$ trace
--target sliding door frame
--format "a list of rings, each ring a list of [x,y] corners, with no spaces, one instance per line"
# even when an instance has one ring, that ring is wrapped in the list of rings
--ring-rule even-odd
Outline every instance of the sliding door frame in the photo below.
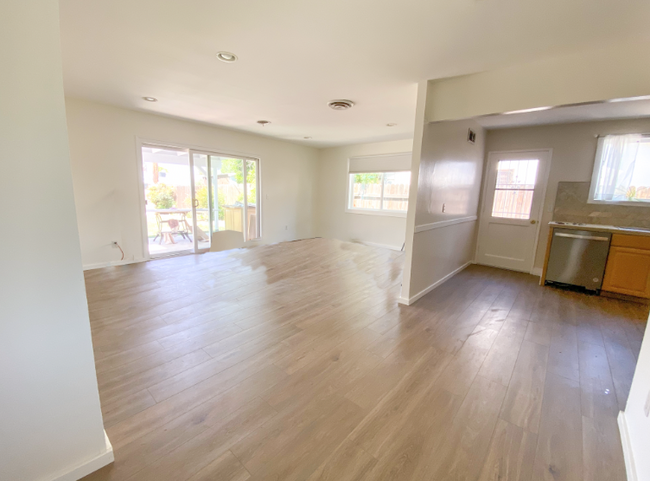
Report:
[[[225,151],[185,144],[147,139],[136,136],[136,157],[140,206],[141,242],[144,261],[153,259],[149,253],[145,197],[142,148],[146,146],[163,148],[188,152],[191,181],[193,224],[193,230],[197,221],[196,216],[194,174],[194,154],[208,155],[208,172],[211,168],[211,156],[235,158],[243,160],[244,189],[243,230],[244,243],[260,240],[262,236],[262,204],[261,181],[262,162],[260,157],[233,151]],[[255,182],[256,194],[256,221],[257,237],[253,239],[248,239],[248,214],[247,161],[255,161],[257,169]],[[194,234],[193,241],[194,247],[192,253],[207,252],[208,248],[198,249],[198,242]],[[210,207],[209,211],[210,219],[210,242],[212,242],[212,211]],[[208,188],[209,206],[212,199],[210,181],[208,179]]]

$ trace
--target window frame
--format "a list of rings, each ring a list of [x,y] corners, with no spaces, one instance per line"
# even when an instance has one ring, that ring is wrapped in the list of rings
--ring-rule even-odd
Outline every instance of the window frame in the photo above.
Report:
[[[605,137],[609,136],[635,134],[634,132],[629,132],[631,133],[598,135],[596,153],[594,159],[590,184],[589,192],[587,200],[587,204],[616,205],[643,207],[650,208],[650,201],[634,201],[598,200],[594,198],[601,166],[602,162],[602,151]],[[650,135],[641,133],[640,135],[646,137],[650,137]],[[650,138],[648,138],[648,142],[650,142]]]
[[[538,179],[540,162],[539,159],[501,159],[496,161],[495,169],[496,167],[495,183],[492,196],[492,206],[489,214],[491,218],[496,219],[530,220],[532,215],[532,203]],[[534,183],[532,184],[532,188],[514,188],[510,189],[506,188],[499,188],[499,164],[502,162],[523,162],[535,161],[536,162]],[[497,198],[497,192],[500,191],[523,192],[521,191],[531,192],[531,202],[530,209],[526,217],[517,217],[494,215],[494,204]]]
[[[347,180],[345,212],[351,214],[371,215],[380,216],[398,217],[403,218],[407,217],[408,207],[408,203],[410,199],[410,192],[412,173],[410,170],[388,171],[349,172],[349,162],[348,161]],[[353,175],[362,174],[367,173],[382,174],[380,206],[380,209],[360,208],[355,208],[351,207],[351,203],[353,196]],[[390,173],[403,173],[406,172],[411,174],[409,181],[409,199],[407,199],[407,209],[403,211],[391,210],[382,209],[384,202],[384,197],[385,177],[383,174]]]

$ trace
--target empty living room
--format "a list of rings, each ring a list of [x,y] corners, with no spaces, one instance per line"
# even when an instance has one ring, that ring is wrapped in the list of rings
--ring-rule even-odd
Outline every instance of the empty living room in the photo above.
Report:
[[[650,224],[650,34],[650,2],[542,2],[502,0],[267,2],[148,0],[4,0],[0,6],[0,192],[3,206],[0,281],[0,481],[650,481]]]

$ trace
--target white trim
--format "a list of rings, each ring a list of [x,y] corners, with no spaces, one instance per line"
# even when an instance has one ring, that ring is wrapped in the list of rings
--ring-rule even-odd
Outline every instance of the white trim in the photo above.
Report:
[[[466,268],[474,262],[470,261],[456,269],[420,292],[408,299],[403,297],[399,297],[397,301],[400,304],[406,305],[410,305],[414,303],[422,297],[441,285]]]
[[[140,259],[129,260],[117,261],[112,261],[83,265],[82,267],[83,271],[85,271],[102,268],[108,267],[119,266],[137,263],[144,262],[157,258],[148,259],[142,258]]]
[[[440,221],[432,223],[415,226],[415,233],[418,233],[426,231],[445,227],[458,224],[476,221],[479,218],[475,215],[465,217],[452,219],[444,221]]]
[[[352,240],[371,247],[375,247],[387,249],[395,251],[401,251],[402,247],[401,245],[399,246],[390,245],[372,242],[360,240]]]
[[[650,201],[612,201],[594,200],[588,197],[587,204],[613,205],[621,205],[639,207],[643,207],[650,208]]]
[[[76,481],[96,471],[113,462],[114,462],[114,457],[113,448],[107,435],[104,429],[105,447],[102,453],[87,461],[61,474],[59,474],[50,479],[50,481]]]
[[[373,215],[378,216],[401,217],[404,218],[406,217],[407,213],[406,211],[397,211],[383,210],[361,209],[350,209],[346,208],[345,212],[348,214]]]
[[[533,267],[530,272],[530,274],[536,276],[541,277],[543,269],[540,267]]]
[[[139,197],[139,205],[141,229],[141,243],[143,259],[144,261],[151,259],[148,244],[149,242],[145,199],[144,184],[143,160],[142,149],[146,142],[142,139],[136,136],[136,162]]]
[[[617,418],[625,464],[628,481],[638,481],[631,443],[625,415],[624,411],[620,411]]]

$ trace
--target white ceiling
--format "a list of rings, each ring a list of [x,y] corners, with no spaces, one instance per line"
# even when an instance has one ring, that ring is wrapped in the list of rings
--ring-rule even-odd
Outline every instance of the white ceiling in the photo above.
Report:
[[[60,0],[65,94],[119,106],[196,120],[318,146],[336,145],[412,137],[418,80],[465,74],[572,51],[598,47],[608,42],[646,33],[650,18],[650,3],[646,0],[543,0],[236,0]],[[358,103],[351,111],[333,111],[326,106],[329,99],[348,98]],[[214,56],[220,50],[235,52],[240,61],[228,65]],[[159,98],[157,104],[142,101],[143,95]],[[264,128],[255,123],[262,118],[273,123]]]
[[[560,107],[539,111],[483,116],[476,119],[479,124],[488,129],[492,129],[540,125],[604,120],[611,119],[650,117],[650,99],[597,103]]]

